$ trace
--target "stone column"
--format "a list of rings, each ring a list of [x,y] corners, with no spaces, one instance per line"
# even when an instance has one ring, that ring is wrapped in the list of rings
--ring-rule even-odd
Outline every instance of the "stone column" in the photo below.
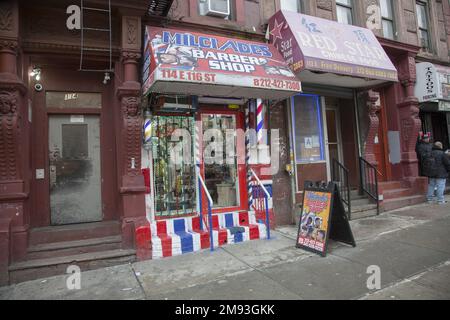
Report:
[[[23,125],[27,118],[24,106],[26,87],[17,75],[18,31],[18,3],[12,0],[0,2],[0,52],[0,234],[0,240],[2,244],[0,252],[0,285],[6,284],[8,277],[8,264],[14,259],[19,259],[26,254],[28,222],[26,211],[26,201],[28,197],[28,188],[24,178],[28,176],[25,171],[27,160],[23,157],[27,157],[27,128]]]
[[[414,88],[416,81],[416,77],[415,58],[412,54],[408,54],[399,65],[399,79],[404,89],[405,97],[397,106],[399,110],[399,115],[401,142],[401,160],[403,171],[403,175],[406,179],[418,177],[418,161],[415,150],[417,139],[421,126],[421,122],[419,116],[419,103],[414,94]]]
[[[365,149],[364,154],[364,158],[370,163],[375,166],[379,165],[378,164],[374,151],[375,139],[378,134],[379,130],[380,121],[377,114],[381,107],[380,101],[380,97],[379,93],[372,90],[368,90],[367,93],[366,100],[368,111],[369,124],[368,125],[368,133],[366,139]]]
[[[120,120],[119,171],[121,176],[119,189],[121,196],[121,200],[123,216],[122,225],[124,244],[127,247],[132,247],[136,245],[136,230],[143,226],[148,226],[148,222],[146,218],[145,203],[145,187],[144,178],[141,172],[142,123],[141,108],[141,86],[138,76],[139,75],[138,68],[141,56],[140,52],[141,48],[141,21],[139,17],[129,16],[122,16],[122,47],[121,62],[123,81],[116,91],[120,104]],[[149,255],[140,253],[139,258]]]

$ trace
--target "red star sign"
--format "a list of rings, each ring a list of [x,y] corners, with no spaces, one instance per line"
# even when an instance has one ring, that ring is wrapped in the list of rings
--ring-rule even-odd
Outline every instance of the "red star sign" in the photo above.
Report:
[[[278,38],[282,39],[281,31],[284,23],[282,21],[279,25],[278,23],[276,19],[275,18],[275,22],[272,30],[268,32],[274,37],[273,42],[274,44]]]

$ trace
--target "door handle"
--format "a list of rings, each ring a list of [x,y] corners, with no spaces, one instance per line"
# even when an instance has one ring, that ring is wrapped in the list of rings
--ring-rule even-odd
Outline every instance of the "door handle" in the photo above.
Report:
[[[49,167],[50,171],[49,169],[50,186],[51,188],[55,186],[56,184],[56,166],[54,165],[50,165]]]

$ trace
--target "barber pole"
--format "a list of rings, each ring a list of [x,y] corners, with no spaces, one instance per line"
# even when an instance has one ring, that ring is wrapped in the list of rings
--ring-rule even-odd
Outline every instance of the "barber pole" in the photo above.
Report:
[[[197,197],[197,212],[201,214],[199,215],[202,217],[202,190],[201,183],[198,177],[199,177],[201,170],[201,161],[200,138],[201,121],[196,121],[195,126],[194,148],[195,160],[196,167],[195,168],[197,182],[196,186],[197,192],[196,191]],[[202,218],[201,218],[199,222],[200,230],[203,230],[204,226],[204,222]]]
[[[151,126],[152,122],[151,117],[149,112],[146,112],[143,127],[143,137],[144,147],[145,149],[149,149],[150,148],[151,136],[151,130],[152,132]]]
[[[245,109],[245,127],[246,131],[245,138],[246,158],[247,172],[248,197],[248,203],[249,209],[251,208],[253,196],[252,195],[251,175],[249,162],[250,158],[250,127],[249,112],[250,106],[253,101],[254,100],[249,100]]]
[[[257,141],[258,145],[263,145],[263,129],[264,125],[263,108],[263,100],[261,99],[257,99],[256,119],[257,126],[256,127]]]
[[[151,170],[151,166],[153,161],[152,157],[151,146],[152,126],[152,122],[151,113],[148,111],[146,111],[143,126],[143,148],[145,149],[145,153],[143,153],[142,170],[144,176],[146,188],[146,192],[145,199],[146,204],[147,218],[149,222],[155,220],[155,211],[153,198],[151,190],[154,190],[153,181],[153,170]],[[143,163],[147,162],[146,165]]]

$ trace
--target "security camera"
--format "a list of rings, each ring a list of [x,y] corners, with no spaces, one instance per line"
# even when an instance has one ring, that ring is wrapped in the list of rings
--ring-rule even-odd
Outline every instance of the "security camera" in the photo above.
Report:
[[[40,83],[36,83],[34,87],[36,91],[40,92],[41,90],[42,92],[43,87]]]

